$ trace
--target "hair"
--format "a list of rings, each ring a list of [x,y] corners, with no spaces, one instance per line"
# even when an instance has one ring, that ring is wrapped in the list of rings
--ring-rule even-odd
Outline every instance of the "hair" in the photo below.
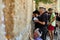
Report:
[[[32,13],[35,14],[39,14],[39,12],[40,11],[36,10]]]
[[[58,13],[56,11],[55,14],[56,15],[58,16]]]
[[[48,11],[52,11],[54,9],[50,8],[49,7]]]

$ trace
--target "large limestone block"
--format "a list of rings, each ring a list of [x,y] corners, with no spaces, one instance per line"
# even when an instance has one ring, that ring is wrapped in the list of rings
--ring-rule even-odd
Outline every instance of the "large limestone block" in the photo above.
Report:
[[[5,21],[4,19],[5,24],[5,28],[6,34],[7,39],[9,39],[13,37],[15,35],[13,34],[14,22],[13,18],[14,12],[14,0],[3,0],[3,2],[5,6],[4,10],[3,8],[4,15]]]
[[[27,1],[29,0],[15,0],[15,9],[14,22],[14,33],[17,35],[14,37],[18,39],[16,40],[28,40],[29,39],[29,35],[31,30],[31,25],[32,13],[33,8],[32,7],[32,0]],[[17,22],[16,23],[16,21],[17,21]]]
[[[6,40],[5,34],[5,30],[4,19],[4,15],[3,11],[4,5],[2,1],[3,0],[0,0],[0,40]]]

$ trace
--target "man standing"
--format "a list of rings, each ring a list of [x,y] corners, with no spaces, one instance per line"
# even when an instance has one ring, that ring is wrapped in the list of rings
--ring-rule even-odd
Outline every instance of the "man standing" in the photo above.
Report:
[[[47,24],[47,13],[46,15],[45,11],[44,7],[39,7],[39,16],[37,18],[39,19],[34,21],[38,23],[37,25],[37,29],[38,27],[42,33],[42,39],[45,40],[46,40],[46,39],[47,27],[46,28]]]

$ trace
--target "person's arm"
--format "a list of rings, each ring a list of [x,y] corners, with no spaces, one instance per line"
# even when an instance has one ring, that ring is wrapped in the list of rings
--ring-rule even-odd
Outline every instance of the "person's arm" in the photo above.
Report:
[[[51,19],[51,24],[55,19],[56,21],[56,17],[53,17],[52,21]]]
[[[56,21],[56,17],[54,17],[49,24],[50,25],[55,19]]]
[[[45,25],[47,20],[47,15],[43,15],[43,19],[42,17],[43,20],[42,21],[36,20],[34,21],[39,23],[41,23],[39,24]]]
[[[40,24],[45,25],[45,22],[43,22],[39,21]]]
[[[33,22],[37,22],[43,25],[45,25],[45,22],[42,22],[38,20],[36,20]]]
[[[56,15],[54,13],[52,14],[53,18],[52,18],[50,23],[52,23],[55,19],[56,21]]]

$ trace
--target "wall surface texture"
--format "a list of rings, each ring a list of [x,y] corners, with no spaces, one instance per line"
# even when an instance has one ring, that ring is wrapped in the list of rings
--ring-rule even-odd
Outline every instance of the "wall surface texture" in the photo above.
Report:
[[[8,40],[6,39],[10,40],[8,39],[15,40],[29,40],[29,35],[31,31],[31,26],[32,12],[33,10],[32,5],[32,3],[33,5],[32,0],[0,0],[0,40]]]

